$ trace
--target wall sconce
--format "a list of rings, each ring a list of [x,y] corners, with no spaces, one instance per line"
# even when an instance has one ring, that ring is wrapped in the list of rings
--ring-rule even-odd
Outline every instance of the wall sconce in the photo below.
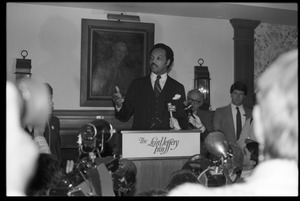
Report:
[[[138,16],[129,15],[125,15],[122,13],[120,14],[107,14],[107,19],[109,20],[128,21],[135,21],[140,22],[140,17]]]
[[[199,90],[200,92],[204,94],[204,102],[200,109],[205,110],[210,110],[210,77],[209,73],[208,68],[207,66],[202,66],[204,62],[204,61],[201,57],[198,61],[198,64],[201,66],[194,66],[194,88]]]
[[[15,71],[16,77],[16,82],[24,78],[31,78],[31,60],[29,59],[24,59],[28,56],[28,52],[26,50],[22,50],[21,53],[21,57],[22,55],[23,59],[17,59],[16,64],[16,73]]]

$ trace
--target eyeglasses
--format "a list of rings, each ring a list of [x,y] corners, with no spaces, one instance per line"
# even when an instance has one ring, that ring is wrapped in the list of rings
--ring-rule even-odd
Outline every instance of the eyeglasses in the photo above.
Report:
[[[202,100],[200,101],[190,98],[188,98],[188,101],[192,103],[196,102],[197,103],[199,104],[203,102]]]

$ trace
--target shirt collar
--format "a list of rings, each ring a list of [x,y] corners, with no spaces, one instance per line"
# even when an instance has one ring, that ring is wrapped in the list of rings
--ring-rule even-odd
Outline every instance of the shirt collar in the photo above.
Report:
[[[240,113],[245,117],[246,117],[246,113],[244,109],[243,104],[239,106],[238,105]],[[237,111],[236,108],[237,106],[231,103],[231,106],[232,112],[236,112]]]
[[[231,102],[231,106],[232,110],[236,110],[236,107],[239,107],[240,112],[242,110],[244,110],[243,105],[243,104],[239,106],[237,106],[232,103]]]
[[[151,81],[155,82],[155,81],[157,77],[158,76],[154,73],[152,71],[150,75]],[[165,73],[161,75],[161,79],[159,80],[164,81],[167,79],[167,73]]]

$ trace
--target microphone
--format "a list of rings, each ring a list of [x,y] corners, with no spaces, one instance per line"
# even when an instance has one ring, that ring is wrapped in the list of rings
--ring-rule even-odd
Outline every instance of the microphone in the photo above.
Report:
[[[186,111],[190,110],[190,109],[192,106],[193,105],[189,104],[183,109]]]
[[[176,105],[172,105],[171,103],[168,103],[168,110],[170,113],[170,117],[173,118],[173,112],[176,112]]]

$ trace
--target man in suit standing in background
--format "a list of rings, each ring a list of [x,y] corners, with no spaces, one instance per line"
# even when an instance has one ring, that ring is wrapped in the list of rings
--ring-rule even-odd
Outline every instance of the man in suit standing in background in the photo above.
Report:
[[[128,121],[132,115],[134,115],[132,127],[133,130],[163,130],[176,129],[174,130],[185,129],[188,127],[188,119],[187,114],[184,109],[184,101],[186,100],[184,86],[180,83],[168,76],[167,73],[174,60],[174,54],[171,48],[165,44],[159,43],[152,48],[150,52],[150,60],[149,62],[151,70],[150,74],[135,80],[130,84],[124,100],[119,90],[118,86],[116,86],[116,92],[113,96],[113,101],[116,108],[116,118],[122,121]],[[175,106],[176,110],[171,117],[168,107],[168,102]]]
[[[243,103],[246,98],[247,94],[247,87],[243,82],[237,81],[232,85],[230,89],[231,97],[231,103],[227,106],[219,108],[216,109],[214,119],[214,130],[217,131],[222,131],[226,136],[228,141],[232,143],[236,143],[239,138],[242,128],[244,124],[247,119],[252,117],[252,109],[249,108],[244,106]]]
[[[47,83],[45,83],[49,92],[50,98],[50,102],[51,112],[47,121],[45,129],[44,136],[49,146],[51,153],[52,154],[54,159],[56,159],[59,163],[61,166],[62,164],[61,148],[60,129],[60,121],[57,117],[53,115],[54,106],[53,99],[53,88]]]

